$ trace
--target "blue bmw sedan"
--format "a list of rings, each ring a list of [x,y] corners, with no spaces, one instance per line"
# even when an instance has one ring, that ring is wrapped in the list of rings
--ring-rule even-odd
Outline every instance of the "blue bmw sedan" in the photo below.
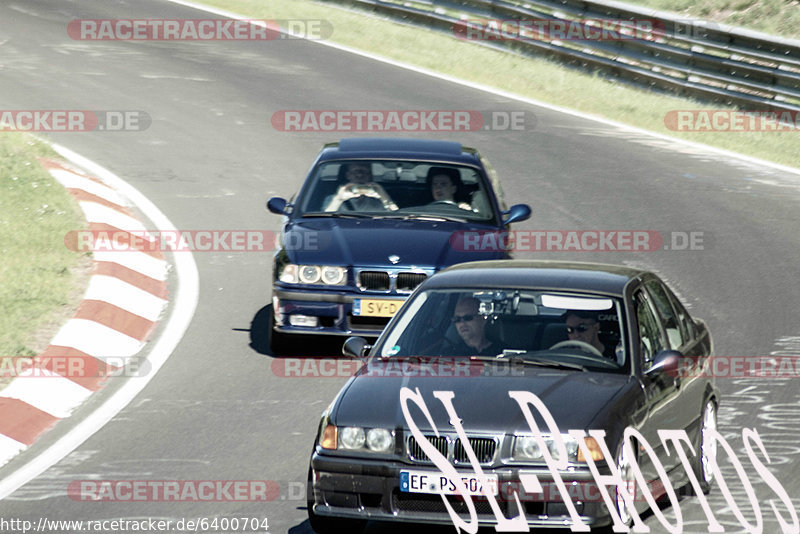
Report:
[[[507,230],[509,224],[525,220],[531,215],[529,206],[520,204],[507,208],[497,176],[487,160],[474,149],[449,141],[391,138],[351,138],[324,145],[299,192],[289,200],[275,196],[266,203],[270,212],[284,216],[280,246],[274,255],[271,348],[276,355],[290,347],[293,334],[354,335],[376,337],[412,291],[429,276],[443,268],[466,261],[509,258],[509,252],[498,247],[483,251],[464,248],[463,233],[482,234]]]

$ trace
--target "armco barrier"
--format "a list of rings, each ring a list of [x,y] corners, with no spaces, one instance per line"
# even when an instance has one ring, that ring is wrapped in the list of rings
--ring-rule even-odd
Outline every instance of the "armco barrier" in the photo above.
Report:
[[[507,39],[475,41],[485,45],[525,54],[545,55],[572,64],[578,64],[635,83],[700,99],[738,106],[747,110],[800,111],[800,41],[780,38],[719,24],[681,18],[675,15],[606,0],[527,0],[523,2],[500,0],[471,0],[400,2],[380,0],[327,0],[388,16],[409,23],[454,33],[469,20],[543,20],[580,22],[595,19],[614,19],[621,23],[645,20],[654,21],[652,31],[643,39],[565,41],[561,40]]]

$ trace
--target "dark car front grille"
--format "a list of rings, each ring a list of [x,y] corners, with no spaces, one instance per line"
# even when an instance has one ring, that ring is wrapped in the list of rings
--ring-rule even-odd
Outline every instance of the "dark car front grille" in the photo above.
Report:
[[[428,277],[425,273],[405,272],[400,272],[397,276],[396,286],[398,291],[412,291]]]
[[[388,272],[378,271],[363,271],[359,273],[358,282],[358,286],[363,290],[386,291],[390,290],[390,277]]]
[[[410,459],[418,461],[429,462],[431,461],[427,455],[424,452],[413,436],[409,438],[408,445],[408,454]],[[443,456],[447,457],[448,453],[448,445],[446,437],[441,436],[439,437],[433,435],[429,436],[425,436],[436,448]]]
[[[478,462],[482,464],[491,462],[494,456],[497,444],[494,439],[486,438],[469,438],[469,442],[476,455]],[[455,443],[454,456],[455,461],[461,463],[468,463],[469,461],[466,451],[460,439]]]
[[[469,459],[466,451],[460,439],[456,439],[452,452],[448,448],[449,443],[445,436],[426,435],[426,437],[444,457],[453,463],[469,463]],[[468,440],[480,464],[488,464],[493,461],[497,447],[497,441],[492,438],[482,438],[474,437]],[[419,444],[412,435],[408,440],[408,457],[411,461],[420,462],[431,462],[430,458],[426,455]]]

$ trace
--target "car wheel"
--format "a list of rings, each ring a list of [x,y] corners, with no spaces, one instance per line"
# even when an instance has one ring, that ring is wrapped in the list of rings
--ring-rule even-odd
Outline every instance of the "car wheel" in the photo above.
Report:
[[[633,491],[634,504],[636,497],[636,493],[635,478],[633,474],[632,462],[625,450],[622,442],[617,453],[616,460],[616,466],[621,478],[625,481],[628,481],[627,488],[615,487],[615,502],[616,510],[622,522],[629,530],[633,523],[631,511],[627,507],[621,495],[620,491],[624,489],[629,489]],[[590,530],[596,534],[614,534],[613,524],[600,527],[595,527]],[[632,443],[635,452],[636,448],[635,443]]]
[[[620,445],[617,455],[616,463],[617,469],[622,480],[626,482],[627,487],[623,488],[617,487],[615,492],[617,512],[623,524],[630,527],[632,524],[633,511],[628,508],[622,496],[622,491],[627,491],[631,493],[635,504],[637,491],[635,478],[633,472],[633,464],[636,460],[636,444],[632,443],[634,455],[632,459],[624,446],[624,440]]]
[[[274,310],[271,314],[269,325],[270,332],[269,333],[269,344],[271,353],[275,356],[286,354],[290,347],[289,339],[289,335],[276,331],[275,327]]]
[[[701,415],[701,426],[695,446],[696,454],[692,463],[692,467],[695,475],[700,483],[700,488],[704,494],[708,494],[712,486],[715,474],[712,466],[716,463],[717,447],[716,441],[710,438],[708,434],[708,430],[717,430],[717,407],[714,399],[708,399]],[[689,484],[688,489],[690,493],[695,493],[691,484]]]
[[[366,520],[320,516],[314,513],[313,509],[314,503],[314,496],[311,475],[311,471],[309,468],[307,487],[307,510],[310,527],[318,534],[357,534],[363,531],[366,524]]]

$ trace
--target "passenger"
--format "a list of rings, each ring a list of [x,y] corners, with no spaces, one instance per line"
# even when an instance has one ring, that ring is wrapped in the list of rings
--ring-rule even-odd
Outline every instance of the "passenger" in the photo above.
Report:
[[[441,167],[431,167],[427,174],[427,182],[431,192],[434,202],[443,202],[453,204],[462,209],[472,211],[472,208],[469,203],[461,201],[463,185],[461,180],[459,171],[455,168]]]
[[[343,172],[348,182],[340,187],[335,195],[327,201],[324,211],[328,212],[339,211],[374,211],[397,210],[398,208],[380,184],[374,183],[370,163],[351,163],[343,165]]]

